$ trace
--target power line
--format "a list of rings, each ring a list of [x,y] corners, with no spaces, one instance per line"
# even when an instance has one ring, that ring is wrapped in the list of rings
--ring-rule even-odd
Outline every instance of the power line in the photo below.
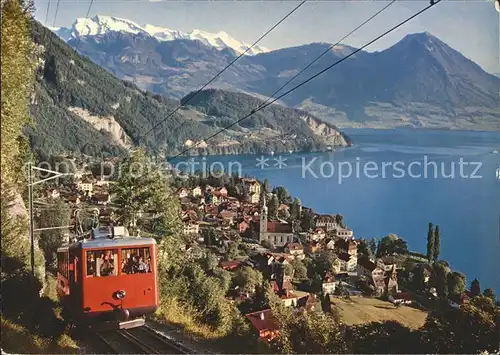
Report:
[[[390,6],[395,3],[396,0],[392,0],[389,4],[386,5],[366,20],[362,23],[352,30],[338,41],[330,46],[299,72],[290,79],[264,101],[264,105],[266,103],[291,82],[299,76],[321,58],[326,54],[330,52],[333,48],[342,42],[351,35],[373,19],[388,8]]]
[[[249,47],[245,51],[235,58],[220,71],[211,79],[193,94],[190,94],[186,100],[178,106],[171,112],[161,121],[156,124],[149,130],[144,134],[137,139],[136,144],[138,145],[142,139],[146,137],[149,133],[155,129],[161,124],[174,115],[180,108],[184,106],[204,89],[211,83],[216,79],[245,54],[256,45],[265,37],[276,28],[297,10],[308,0],[303,0],[300,4],[295,7],[273,26],[260,37]]]
[[[299,84],[293,87],[287,91],[270,101],[262,104],[248,114],[206,138],[198,142],[194,145],[182,151],[170,159],[171,160],[184,154],[194,148],[198,146],[201,142],[206,141],[214,137],[253,115],[257,112],[269,106],[280,99],[299,88],[346,60],[370,45],[374,43],[395,30],[434,6],[443,0],[436,0],[416,13],[388,30],[354,51],[338,60],[324,69],[315,74]]]
[[[54,14],[53,26],[51,27],[55,27],[56,21],[56,20],[58,13],[60,2],[60,0],[58,0],[56,5],[55,16]]]
[[[86,26],[88,21],[88,17],[92,7],[94,0],[90,0],[89,6],[86,14],[84,23],[82,28],[82,32],[84,30]],[[80,33],[78,37],[77,36],[77,41],[74,47],[75,51],[78,51],[78,47],[82,36]]]

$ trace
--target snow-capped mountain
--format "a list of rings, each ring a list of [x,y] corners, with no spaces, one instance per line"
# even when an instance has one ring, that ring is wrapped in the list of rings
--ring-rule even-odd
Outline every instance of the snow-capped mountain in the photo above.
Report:
[[[140,33],[151,36],[160,41],[169,41],[179,39],[198,40],[207,45],[215,47],[220,50],[228,48],[232,49],[239,54],[243,53],[250,45],[234,38],[224,32],[212,33],[196,29],[187,33],[180,31],[148,24],[141,26],[129,20],[109,16],[97,15],[91,18],[78,18],[71,27],[49,28],[65,41],[82,36],[90,36],[101,35],[112,31],[136,34]],[[245,54],[253,55],[270,51],[263,47],[256,45]]]

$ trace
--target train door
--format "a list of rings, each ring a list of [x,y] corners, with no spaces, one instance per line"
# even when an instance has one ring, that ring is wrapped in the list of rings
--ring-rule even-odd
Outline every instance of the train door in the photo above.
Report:
[[[70,249],[69,253],[68,268],[68,278],[71,292],[70,295],[71,303],[71,307],[77,315],[81,315],[83,302],[82,301],[82,276],[81,268],[82,270],[81,253],[81,247]]]

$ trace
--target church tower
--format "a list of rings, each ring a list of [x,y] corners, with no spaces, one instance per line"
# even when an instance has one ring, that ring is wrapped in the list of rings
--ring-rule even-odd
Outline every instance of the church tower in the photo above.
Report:
[[[261,241],[265,239],[265,235],[267,232],[268,212],[267,206],[266,203],[266,197],[264,192],[263,197],[261,210],[260,217],[259,240],[260,241]]]

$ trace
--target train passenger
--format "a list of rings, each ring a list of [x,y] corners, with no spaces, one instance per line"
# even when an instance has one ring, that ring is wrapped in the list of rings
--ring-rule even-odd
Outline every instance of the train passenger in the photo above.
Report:
[[[138,266],[138,272],[141,273],[146,273],[147,271],[147,266],[145,262],[144,262],[142,257],[139,257]]]
[[[89,255],[87,261],[87,275],[90,276],[95,276],[96,261],[95,261],[93,253],[89,253]]]
[[[107,254],[104,257],[104,260],[101,265],[100,271],[100,275],[103,276],[108,276],[113,274],[114,266],[114,265],[110,260]]]

